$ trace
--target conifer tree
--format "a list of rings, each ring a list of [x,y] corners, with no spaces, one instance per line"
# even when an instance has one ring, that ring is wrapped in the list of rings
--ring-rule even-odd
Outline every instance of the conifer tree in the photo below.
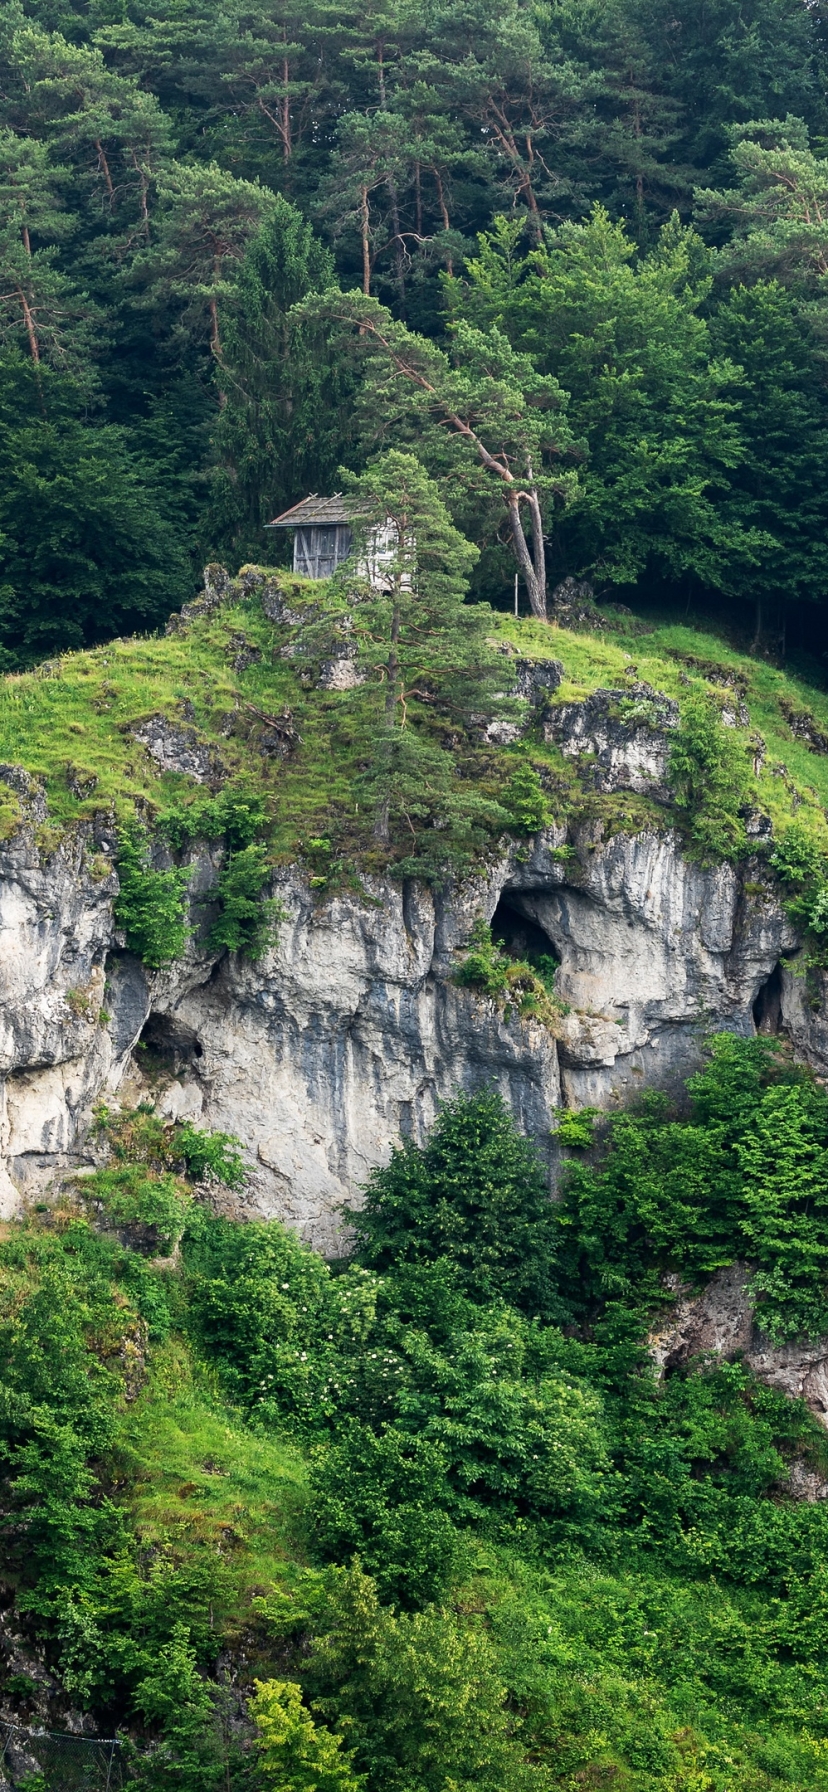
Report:
[[[342,565],[324,612],[323,628],[334,622],[356,650],[358,662],[378,700],[372,756],[364,778],[364,791],[372,807],[375,839],[386,847],[408,832],[414,842],[424,823],[452,836],[438,843],[437,857],[448,857],[476,816],[493,810],[471,792],[457,791],[452,759],[440,742],[445,733],[464,729],[491,710],[504,674],[486,635],[486,609],[463,602],[477,550],[456,531],[435,483],[412,454],[390,449],[359,475],[344,475],[356,540],[352,557]]]

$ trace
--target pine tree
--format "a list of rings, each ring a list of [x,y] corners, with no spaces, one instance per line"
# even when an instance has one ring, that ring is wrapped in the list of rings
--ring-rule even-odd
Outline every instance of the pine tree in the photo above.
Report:
[[[443,737],[490,712],[503,682],[502,666],[486,638],[486,609],[464,604],[468,575],[478,551],[455,530],[435,483],[412,454],[390,449],[359,475],[344,475],[355,536],[354,552],[336,577],[320,623],[324,631],[334,623],[356,651],[359,666],[379,700],[371,759],[363,780],[364,792],[373,809],[375,838],[385,848],[410,836],[412,850],[424,825],[439,823],[434,859],[443,861],[464,846],[476,820],[498,813],[470,790],[458,790],[451,756],[443,749]],[[363,577],[355,584],[354,564]]]

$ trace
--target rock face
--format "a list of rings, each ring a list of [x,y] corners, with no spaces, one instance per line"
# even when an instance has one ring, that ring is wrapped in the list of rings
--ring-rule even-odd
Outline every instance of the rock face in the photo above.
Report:
[[[728,1360],[738,1357],[767,1385],[792,1398],[802,1398],[822,1424],[828,1428],[828,1339],[774,1345],[755,1322],[748,1298],[749,1272],[746,1265],[737,1263],[718,1272],[701,1292],[694,1294],[677,1289],[678,1300],[661,1327],[651,1334],[649,1342],[654,1360],[663,1371],[682,1367],[692,1356],[707,1355]],[[800,1472],[800,1484],[794,1490],[801,1498],[827,1498],[828,1484],[814,1476],[807,1485]]]
[[[679,725],[679,705],[641,681],[623,689],[598,689],[582,702],[560,705],[549,712],[543,729],[546,740],[560,745],[565,757],[592,760],[581,768],[596,789],[606,792],[627,789],[663,800],[669,795],[666,776],[671,731]]]
[[[154,1099],[165,1113],[238,1134],[248,1155],[249,1179],[240,1210],[285,1218],[319,1249],[336,1252],[341,1236],[340,1210],[402,1135],[422,1139],[443,1098],[493,1083],[555,1170],[554,1115],[562,1105],[612,1107],[648,1084],[677,1085],[698,1064],[703,1036],[715,1029],[785,1031],[800,1055],[828,1074],[828,1004],[794,974],[799,942],[765,879],[762,860],[707,869],[688,862],[667,826],[604,840],[599,823],[569,839],[561,826],[509,845],[484,873],[438,893],[421,884],[365,879],[361,894],[316,895],[299,870],[280,871],[273,885],[283,916],[269,953],[257,963],[207,950],[211,897],[222,866],[217,848],[193,850],[188,889],[194,932],[183,959],[152,974],[128,951],[112,916],[117,887],[105,825],[70,836],[44,861],[35,842],[46,811],[41,788],[17,766],[1,766],[0,777],[14,792],[23,818],[18,833],[0,847],[0,1215],[44,1191],[60,1172],[89,1161],[87,1142],[95,1101]],[[662,793],[676,705],[646,684],[595,692],[582,703],[554,705],[561,665],[521,661],[509,671],[535,719],[599,788]],[[453,981],[459,955],[480,917],[519,955],[530,949],[558,957],[557,991],[568,1009],[553,1033]],[[221,773],[183,711],[181,724],[161,715],[143,724],[138,735],[159,763],[211,784]],[[299,738],[289,710],[277,718],[254,710],[260,751],[289,753]],[[239,575],[293,625],[278,584],[253,567]],[[224,600],[228,575],[211,567],[197,608],[211,610]],[[346,647],[335,666],[355,667]]]
[[[286,917],[266,958],[254,965],[234,956],[213,957],[194,942],[180,963],[151,974],[128,952],[113,923],[114,874],[106,874],[107,839],[71,836],[44,864],[29,824],[0,850],[0,1204],[5,1214],[43,1190],[61,1167],[82,1164],[92,1107],[101,1098],[134,1101],[151,1090],[165,1111],[234,1132],[244,1141],[250,1172],[246,1211],[282,1216],[322,1250],[337,1250],[339,1203],[355,1197],[368,1172],[403,1134],[421,1138],[443,1097],[493,1082],[553,1163],[550,1129],[560,1105],[613,1105],[648,1083],[668,1085],[696,1066],[704,1033],[722,1027],[750,1034],[756,1025],[789,1031],[801,1055],[828,1071],[828,1028],[823,1007],[814,1013],[788,963],[798,941],[753,866],[704,870],[687,862],[671,832],[577,840],[574,857],[562,830],[548,829],[527,846],[513,844],[485,875],[437,895],[425,886],[366,880],[363,894],[316,898],[299,872],[281,873],[274,887]],[[539,1022],[504,1017],[493,1001],[453,983],[458,951],[482,914],[502,937],[529,938],[559,957],[558,990],[570,1007],[556,1040]],[[218,874],[218,858],[203,849],[194,857],[190,891],[196,917]]]

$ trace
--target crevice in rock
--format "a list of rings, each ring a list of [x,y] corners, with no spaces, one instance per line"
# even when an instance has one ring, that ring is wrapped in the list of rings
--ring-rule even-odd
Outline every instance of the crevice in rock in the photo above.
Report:
[[[174,1016],[151,1012],[142,1030],[138,1045],[138,1060],[143,1069],[178,1077],[184,1071],[188,1070],[197,1075],[200,1061],[203,1057],[203,1046],[194,1031]]]
[[[778,1035],[782,1024],[782,966],[778,961],[769,976],[761,986],[754,1001],[752,1012],[757,1033],[765,1035]]]
[[[510,956],[531,962],[538,957],[554,957],[558,962],[558,955],[549,936],[537,922],[521,913],[512,903],[507,895],[501,895],[490,924],[492,936]]]

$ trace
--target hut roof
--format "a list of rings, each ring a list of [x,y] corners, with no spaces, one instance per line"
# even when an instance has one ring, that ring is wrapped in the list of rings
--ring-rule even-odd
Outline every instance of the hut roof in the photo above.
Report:
[[[268,528],[290,528],[314,526],[332,526],[349,524],[350,515],[346,502],[339,493],[327,498],[312,494],[264,526]]]

